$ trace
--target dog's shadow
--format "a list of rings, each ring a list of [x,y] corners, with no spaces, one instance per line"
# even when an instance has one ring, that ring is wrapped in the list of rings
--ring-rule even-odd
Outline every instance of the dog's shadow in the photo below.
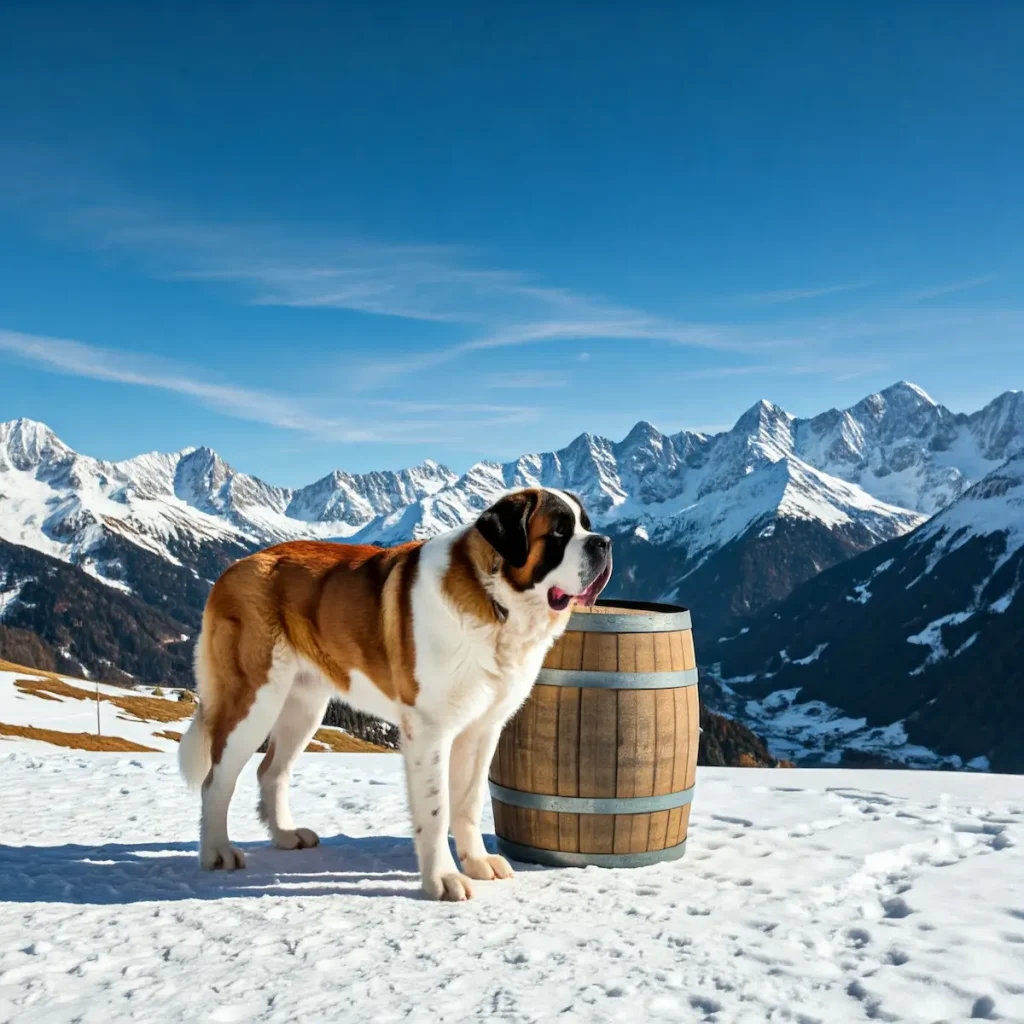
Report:
[[[247,860],[247,868],[232,872],[199,870],[196,843],[160,843],[41,846],[0,846],[0,901],[15,903],[128,904],[158,901],[236,897],[341,895],[421,899],[415,850],[411,839],[390,836],[360,837],[339,836],[326,839],[315,849],[281,852],[267,843],[241,844]],[[493,849],[493,837],[487,836],[487,847]]]

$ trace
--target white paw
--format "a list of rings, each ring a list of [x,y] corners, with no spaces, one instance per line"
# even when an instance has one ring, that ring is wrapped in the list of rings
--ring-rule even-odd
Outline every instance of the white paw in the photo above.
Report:
[[[509,879],[515,876],[513,870],[505,858],[496,854],[488,854],[481,857],[470,857],[462,860],[462,871],[471,878],[480,880]]]
[[[448,873],[428,878],[424,877],[422,885],[424,891],[430,899],[457,902],[465,901],[473,897],[473,893],[469,878],[458,873]]]
[[[200,866],[206,870],[233,870],[245,868],[245,858],[242,851],[228,842],[220,844],[213,844],[202,846],[200,853]]]
[[[283,850],[291,850],[312,848],[319,845],[320,840],[317,834],[311,830],[303,828],[299,828],[292,830],[278,830],[273,837],[274,846]]]

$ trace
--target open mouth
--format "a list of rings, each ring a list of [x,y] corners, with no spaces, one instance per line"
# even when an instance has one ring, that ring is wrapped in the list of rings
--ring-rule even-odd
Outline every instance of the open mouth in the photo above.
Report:
[[[593,605],[608,582],[612,571],[612,566],[610,558],[605,566],[597,577],[582,591],[577,595],[570,594],[557,587],[550,588],[548,592],[548,602],[551,609],[559,612],[565,610],[574,599],[580,604],[588,607]]]

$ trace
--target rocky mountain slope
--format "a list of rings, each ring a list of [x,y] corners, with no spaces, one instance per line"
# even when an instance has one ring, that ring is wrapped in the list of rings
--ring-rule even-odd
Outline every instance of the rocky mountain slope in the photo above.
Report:
[[[16,663],[114,682],[185,683],[191,675],[191,628],[138,598],[101,582],[77,566],[70,565],[26,547],[0,541],[0,656]]]
[[[1024,633],[1024,453],[991,472],[917,531],[867,552],[808,581],[777,606],[750,621],[741,634],[720,642],[712,672],[723,684],[718,700],[768,736],[773,750],[809,762],[869,763],[873,757],[909,764],[989,767],[997,771],[1024,772],[1020,722],[1024,716],[1024,667],[1019,651]]]

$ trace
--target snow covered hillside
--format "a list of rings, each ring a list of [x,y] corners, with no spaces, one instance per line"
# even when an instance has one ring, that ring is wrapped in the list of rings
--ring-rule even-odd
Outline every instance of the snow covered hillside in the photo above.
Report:
[[[133,752],[174,751],[195,709],[191,692],[150,687],[119,687],[38,671],[0,660],[0,758],[6,749],[28,747],[41,752],[59,749]],[[329,725],[318,730],[307,749],[311,752],[376,752],[383,749]]]
[[[1024,718],[1024,666],[1019,652],[1024,629],[1024,457],[1021,453],[991,473],[914,533],[865,553],[808,581],[777,607],[750,621],[743,632],[718,642],[712,673],[724,681],[726,700],[745,722],[768,738],[774,753],[811,763],[847,761],[875,755],[909,764],[963,766],[1024,773],[1020,723]]]
[[[232,828],[249,853],[249,868],[240,873],[200,873],[196,863],[197,797],[183,788],[169,754],[41,753],[0,743],[0,812],[5,824],[0,854],[0,1019],[50,1024],[169,1020],[280,1022],[327,1019],[350,1022],[503,1020],[512,1022],[715,1021],[720,1023],[1024,1020],[1024,796],[1017,778],[930,773],[709,769],[700,771],[686,858],[639,870],[521,869],[513,882],[479,883],[477,899],[457,906],[419,899],[399,758],[393,755],[304,756],[299,760],[293,805],[298,819],[328,837],[319,849],[287,853],[269,848],[255,814],[255,760],[242,775]]]

